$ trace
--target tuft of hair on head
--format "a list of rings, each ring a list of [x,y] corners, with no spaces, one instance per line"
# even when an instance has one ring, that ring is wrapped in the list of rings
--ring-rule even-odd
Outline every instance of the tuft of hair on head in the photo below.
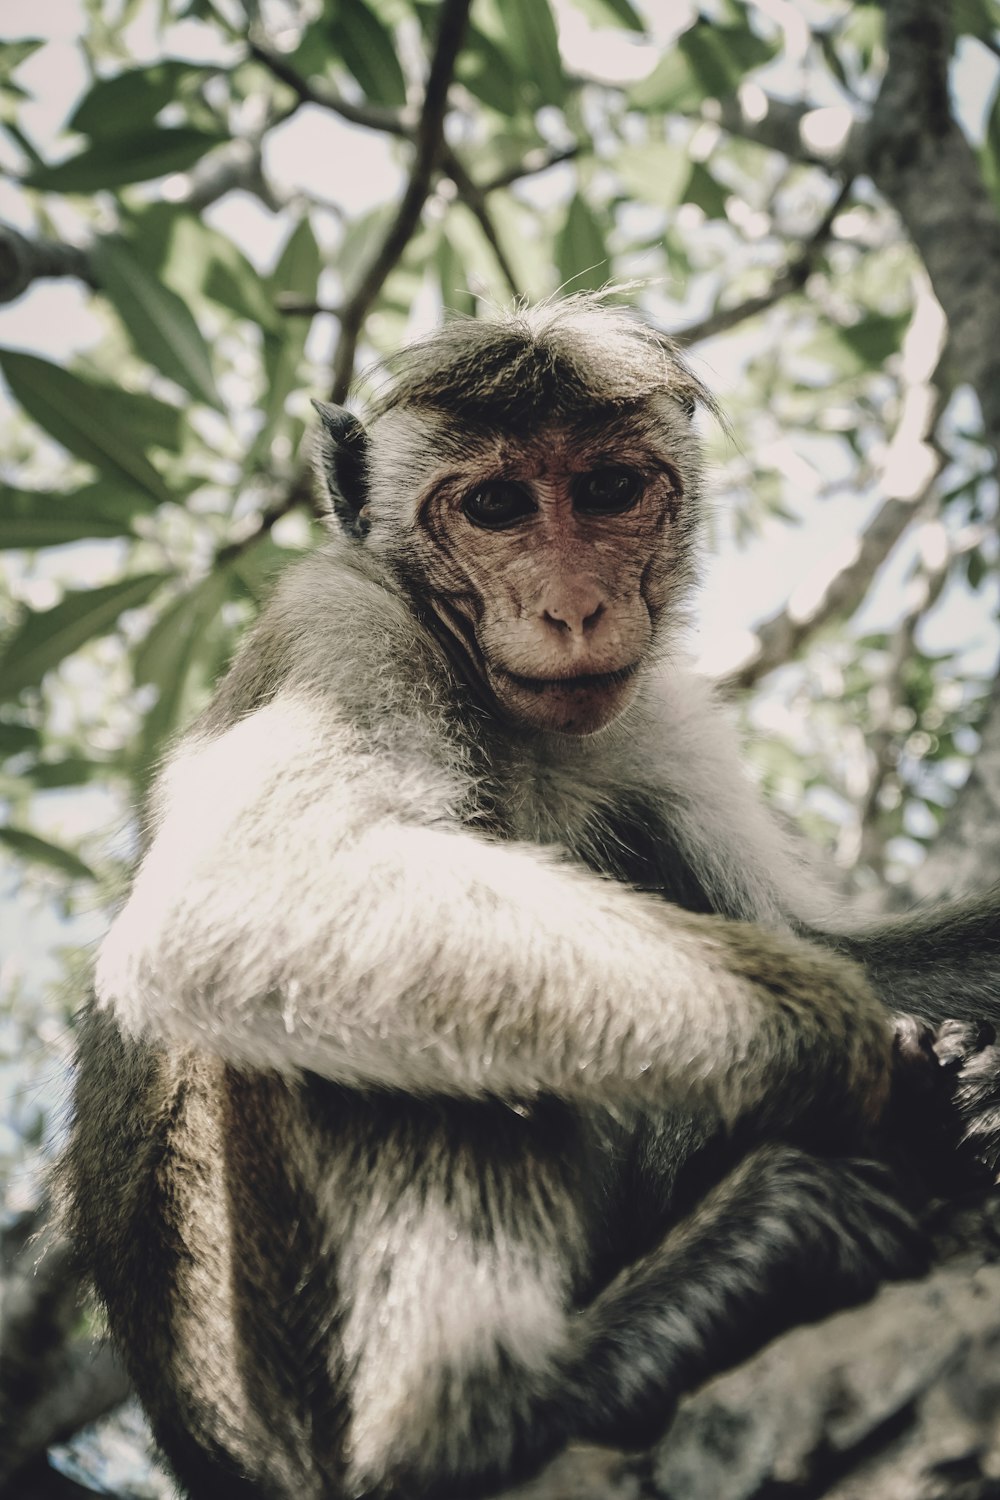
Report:
[[[622,409],[660,393],[674,398],[690,416],[699,405],[717,414],[713,398],[687,365],[674,342],[630,310],[608,304],[605,293],[580,293],[532,305],[521,304],[491,319],[454,318],[435,331],[385,359],[379,368],[383,379],[371,405],[374,418],[400,406],[424,406],[447,410],[475,423],[515,425],[537,422],[540,414],[562,421],[597,407]]]

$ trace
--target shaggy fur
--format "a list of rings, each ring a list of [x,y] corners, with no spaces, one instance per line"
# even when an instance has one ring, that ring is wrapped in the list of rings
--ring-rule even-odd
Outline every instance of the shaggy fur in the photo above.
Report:
[[[289,573],[205,715],[173,755],[152,798],[148,846],[131,895],[98,956],[95,1005],[83,1030],[75,1128],[66,1163],[76,1234],[161,1445],[189,1493],[204,1497],[471,1496],[533,1469],[570,1438],[644,1443],[664,1427],[678,1394],[794,1320],[870,1291],[881,1275],[917,1263],[914,1229],[876,1168],[811,1152],[820,1142],[857,1150],[886,1101],[891,1041],[886,1012],[858,965],[800,934],[818,917],[802,875],[744,781],[724,718],[676,656],[677,623],[696,564],[701,466],[689,414],[701,391],[667,344],[625,316],[579,301],[490,324],[456,324],[398,357],[369,426],[327,409],[320,463],[340,527],[328,546]],[[579,485],[614,461],[642,477],[639,500],[618,516],[581,513]],[[515,484],[531,508],[512,530],[486,534],[469,520],[468,495],[482,483]],[[930,947],[921,992],[931,1011],[952,998],[956,964]],[[979,923],[980,960],[996,937],[996,914]],[[895,962],[882,939],[872,962],[881,981]],[[554,714],[566,733],[527,723],[523,714]]]

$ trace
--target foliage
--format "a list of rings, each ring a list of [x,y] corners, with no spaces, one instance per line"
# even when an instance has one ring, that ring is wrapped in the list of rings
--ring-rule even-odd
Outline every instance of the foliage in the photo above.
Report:
[[[82,248],[93,328],[54,358],[34,352],[20,322],[0,353],[10,398],[0,524],[7,631],[0,645],[0,746],[7,854],[68,902],[106,899],[128,855],[98,821],[65,847],[50,809],[67,788],[100,781],[136,803],[163,748],[198,709],[277,573],[317,536],[304,457],[310,395],[329,395],[331,350],[353,317],[361,326],[360,369],[442,312],[481,315],[496,301],[602,286],[698,344],[710,382],[720,387],[734,432],[708,432],[727,515],[715,524],[722,545],[750,541],[760,558],[801,515],[833,536],[833,512],[849,503],[853,531],[879,503],[884,448],[915,379],[902,352],[919,306],[920,270],[897,222],[864,178],[829,172],[793,131],[785,152],[763,144],[752,107],[734,125],[732,108],[795,88],[847,128],[863,119],[885,62],[880,7],[819,0],[777,25],[774,7],[724,0],[688,8],[607,0],[476,0],[454,70],[445,142],[436,153],[428,200],[372,292],[369,284],[397,218],[391,183],[412,170],[424,83],[443,7],[424,0],[341,0],[327,6],[206,0],[126,0],[80,13],[81,85],[58,132],[35,136],[29,105],[47,87],[41,39],[8,47],[0,74],[4,150],[21,183],[10,201],[25,242],[64,240]],[[937,377],[944,417],[924,438],[943,444],[947,466],[914,507],[914,522],[939,526],[944,560],[928,566],[911,524],[885,549],[897,571],[925,584],[926,606],[901,618],[899,596],[875,595],[855,621],[867,587],[795,643],[796,659],[749,709],[766,740],[758,754],[767,785],[820,836],[882,873],[931,836],[972,748],[983,665],[962,655],[955,628],[925,629],[924,613],[956,599],[984,634],[996,573],[995,492],[973,416],[949,398],[952,373]],[[975,63],[997,20],[995,0],[970,0],[958,9],[957,55]],[[985,181],[1000,183],[1000,103],[993,103],[979,148]],[[358,186],[351,151],[379,141],[382,184]],[[293,167],[319,140],[323,169]]]

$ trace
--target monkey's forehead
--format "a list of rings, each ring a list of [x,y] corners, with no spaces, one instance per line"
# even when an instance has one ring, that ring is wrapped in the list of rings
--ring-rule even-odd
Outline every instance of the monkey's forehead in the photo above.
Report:
[[[501,425],[521,434],[541,420],[569,424],[603,409],[636,404],[658,393],[668,393],[690,409],[700,400],[710,405],[710,399],[667,338],[620,310],[601,306],[588,299],[571,299],[567,302],[523,310],[497,321],[456,320],[384,361],[384,381],[372,405],[374,418],[403,405],[442,410],[479,425]]]
[[[486,420],[448,412],[436,407],[408,405],[388,409],[371,424],[368,466],[371,477],[383,475],[408,488],[442,469],[456,472],[515,471],[535,472],[584,470],[594,458],[640,461],[645,453],[672,460],[686,470],[697,463],[698,443],[686,414],[673,398],[659,395],[625,405],[596,404],[570,414],[542,404],[520,411],[515,418]]]

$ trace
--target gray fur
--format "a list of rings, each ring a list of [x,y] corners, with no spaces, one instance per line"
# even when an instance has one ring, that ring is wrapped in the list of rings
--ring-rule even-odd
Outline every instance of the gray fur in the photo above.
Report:
[[[879,1275],[914,1262],[912,1227],[879,1175],[854,1163],[811,1157],[799,1146],[758,1145],[735,1167],[734,1156],[768,1132],[858,1144],[885,1104],[891,1049],[886,1011],[853,962],[793,933],[823,911],[742,777],[726,720],[676,654],[676,627],[696,565],[701,465],[687,410],[702,393],[666,343],[621,314],[580,302],[447,330],[401,356],[370,424],[363,466],[338,466],[332,420],[323,468],[341,477],[341,532],[286,577],[207,713],[173,755],[151,799],[149,842],[131,896],[100,951],[66,1171],[77,1235],[166,1455],[194,1496],[473,1495],[532,1469],[570,1437],[636,1441],[663,1427],[675,1396],[791,1320],[871,1289]],[[540,497],[532,528],[561,515],[572,569],[598,579],[602,636],[518,595],[528,549],[463,531],[462,496],[481,473],[514,475]],[[592,732],[528,728],[493,695],[490,652],[539,651],[537,699],[565,692],[602,705],[637,619],[649,638],[612,721]],[[642,468],[644,513],[593,525],[566,510],[575,452],[611,450]],[[466,551],[509,559],[490,608],[512,599],[509,638],[462,592]],[[643,617],[609,571],[617,535],[647,550]],[[561,687],[565,660],[581,686]]]

